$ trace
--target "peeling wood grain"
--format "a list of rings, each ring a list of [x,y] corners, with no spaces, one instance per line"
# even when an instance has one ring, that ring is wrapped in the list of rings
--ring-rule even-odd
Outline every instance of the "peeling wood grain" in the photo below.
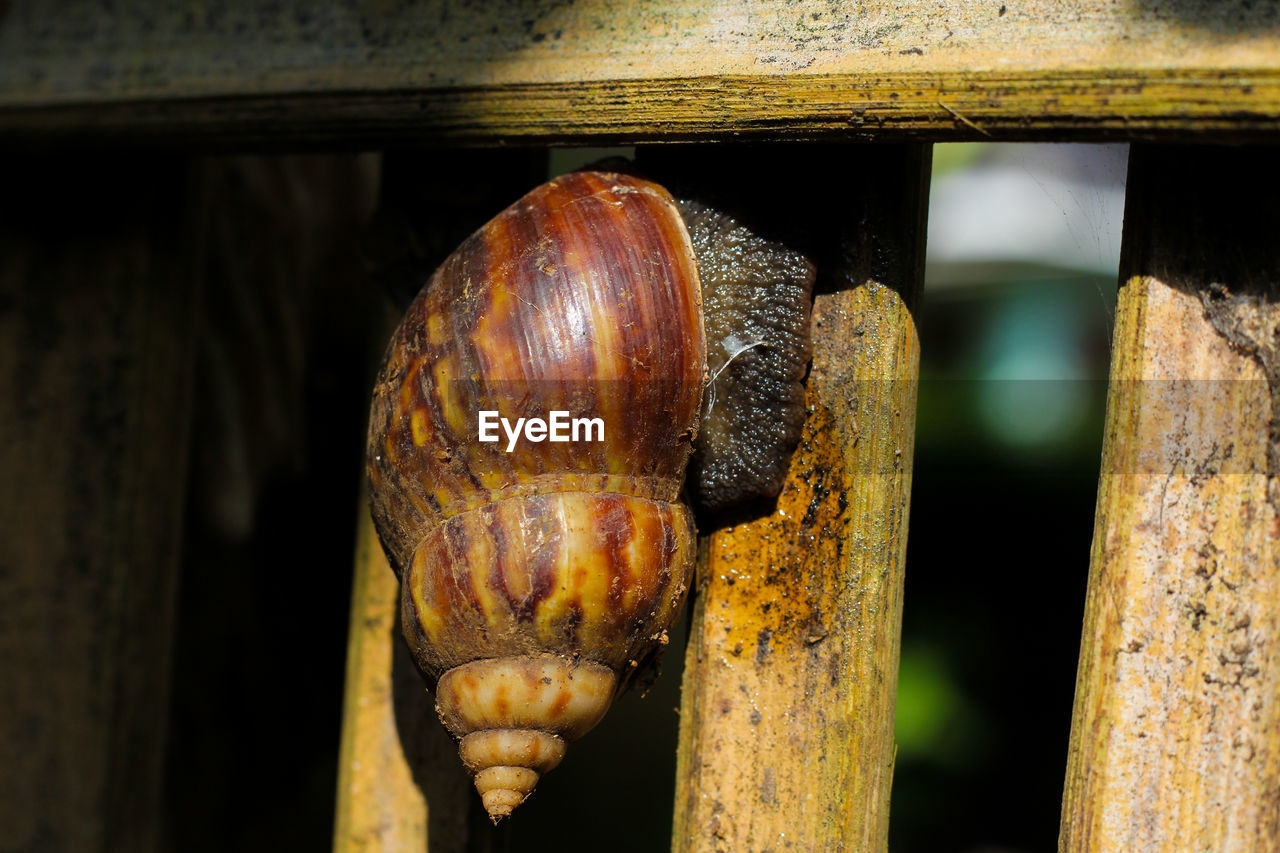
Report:
[[[918,342],[912,313],[921,280],[929,158],[927,147],[893,146],[824,156],[810,151],[791,177],[799,187],[816,183],[833,207],[820,216],[839,221],[840,255],[818,264],[820,289],[813,310],[814,358],[807,389],[808,417],[781,496],[770,512],[745,514],[705,540],[684,681],[673,851],[880,850],[886,847],[902,588],[914,429]],[[820,233],[828,226],[812,219],[804,221]]]
[[[166,6],[130,0],[106,9],[88,0],[59,4],[14,0],[0,16],[0,139],[11,144],[110,138],[230,144],[256,140],[469,142],[640,141],[723,137],[917,139],[1166,138],[1207,133],[1238,138],[1274,134],[1280,127],[1280,13],[1272,3],[1134,0],[1105,4],[1083,0],[1010,4],[897,0],[852,6],[815,0],[707,4],[693,0],[645,4],[512,2],[498,16],[484,3],[279,3],[185,3]]]
[[[1274,238],[1280,231],[1280,152],[1273,148],[1135,147],[1131,156],[1122,269],[1105,443],[1060,838],[1061,850],[1273,850],[1280,846],[1280,515],[1277,508],[1276,333],[1280,312],[1280,257]]]

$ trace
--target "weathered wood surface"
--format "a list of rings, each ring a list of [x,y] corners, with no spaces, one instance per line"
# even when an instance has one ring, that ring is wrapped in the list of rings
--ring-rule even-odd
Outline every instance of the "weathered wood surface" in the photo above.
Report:
[[[150,851],[160,843],[160,805],[168,715],[174,606],[185,490],[196,292],[202,272],[194,261],[201,228],[184,161],[95,157],[72,162],[64,158],[11,161],[0,213],[0,562],[0,663],[5,674],[0,719],[0,849],[32,851]]]
[[[819,282],[813,311],[814,355],[807,389],[808,419],[778,504],[763,514],[749,512],[705,539],[684,679],[673,851],[880,850],[886,847],[903,576],[914,433],[918,340],[912,312],[922,277],[929,148],[894,146],[807,154],[797,174],[796,206],[773,203],[839,251],[818,254]]]
[[[249,139],[501,141],[661,140],[752,136],[927,139],[1151,137],[1272,134],[1280,130],[1280,8],[1249,0],[983,0],[897,0],[851,6],[813,0],[742,3],[668,0],[658,4],[512,2],[499,9],[482,2],[373,3],[229,2],[160,4],[130,0],[106,8],[90,0],[60,3],[14,0],[0,6],[0,139],[35,144],[54,136],[69,141],[113,136],[129,143],[151,137],[226,143]]]
[[[1280,153],[1273,149],[1135,147],[1132,153],[1107,426],[1060,839],[1061,850],[1260,851],[1280,849],[1280,463],[1279,349],[1280,311]]]

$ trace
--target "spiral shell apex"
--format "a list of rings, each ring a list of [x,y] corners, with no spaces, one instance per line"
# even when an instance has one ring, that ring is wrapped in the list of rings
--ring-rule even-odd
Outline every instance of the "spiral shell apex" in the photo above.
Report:
[[[597,724],[636,667],[661,641],[683,602],[694,561],[693,515],[680,498],[707,371],[700,288],[689,236],[669,194],[656,184],[619,174],[582,171],[537,187],[466,240],[434,273],[394,335],[374,391],[368,449],[372,513],[387,555],[401,578],[401,611],[405,637],[419,666],[436,684],[437,709],[494,820],[507,816],[563,757],[566,746]]]

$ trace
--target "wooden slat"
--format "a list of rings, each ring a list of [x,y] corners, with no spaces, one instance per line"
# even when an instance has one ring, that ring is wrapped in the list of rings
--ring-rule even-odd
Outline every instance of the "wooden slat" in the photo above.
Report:
[[[436,719],[433,703],[409,657],[398,628],[399,585],[377,541],[369,515],[362,501],[359,523],[340,762],[335,853],[374,853],[378,851],[416,851],[420,853],[460,853],[467,849],[467,814],[475,792],[458,758],[456,745]]]
[[[792,199],[765,202],[830,244],[818,254],[819,282],[813,310],[814,355],[807,387],[808,418],[781,496],[770,512],[747,511],[704,541],[684,682],[673,851],[816,850],[883,850],[886,846],[903,574],[914,433],[918,346],[913,310],[922,277],[929,148],[917,146],[888,146],[859,150],[809,151],[791,167]],[[760,166],[787,163],[786,150],[756,159]]]
[[[1061,850],[1274,850],[1280,848],[1280,462],[1280,355],[1277,333],[1280,328],[1280,153],[1275,149],[1134,147],[1130,163],[1122,270],[1104,451],[1063,812]]]
[[[151,851],[159,845],[178,557],[185,496],[195,304],[201,271],[194,261],[200,228],[196,196],[186,195],[188,167],[180,160],[95,157],[71,163],[64,158],[11,161],[0,217],[0,578],[0,659],[4,674],[0,722],[0,850]]]
[[[157,4],[125,0],[108,11],[90,0],[61,3],[15,0],[0,10],[0,138],[12,144],[115,136],[131,142],[150,137],[235,143],[246,139],[500,141],[629,141],[752,136],[935,139],[1250,136],[1280,131],[1280,13],[1273,4],[1244,0],[1100,3],[1095,0],[889,0],[876,4],[834,5],[822,0],[705,3],[700,0],[666,0],[656,4],[512,2],[498,10],[482,2],[367,3],[235,2]]]

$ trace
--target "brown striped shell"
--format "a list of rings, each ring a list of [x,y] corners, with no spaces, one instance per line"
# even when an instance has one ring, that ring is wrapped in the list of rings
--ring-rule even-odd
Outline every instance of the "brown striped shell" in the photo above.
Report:
[[[581,171],[539,186],[472,235],[435,272],[394,335],[374,391],[368,449],[372,513],[388,557],[401,577],[404,632],[418,665],[437,682],[437,705],[494,819],[508,815],[574,739],[598,722],[628,673],[656,646],[681,607],[695,558],[693,515],[679,498],[707,372],[700,286],[688,233],[667,191],[641,178]],[[495,411],[510,423],[562,411],[604,423],[602,441],[517,441],[512,448],[502,428],[496,442],[480,442],[479,412]]]

